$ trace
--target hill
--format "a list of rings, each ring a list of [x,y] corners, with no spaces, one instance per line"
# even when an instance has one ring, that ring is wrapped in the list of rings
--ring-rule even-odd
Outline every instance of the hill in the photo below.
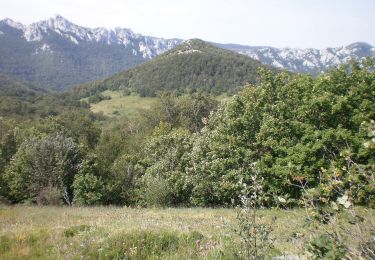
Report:
[[[198,39],[193,39],[187,41],[173,49],[141,65],[126,71],[116,74],[109,78],[82,86],[76,91],[87,94],[110,89],[113,90],[121,89],[126,93],[136,92],[143,96],[153,96],[160,90],[175,91],[179,93],[184,93],[198,91],[204,91],[216,94],[226,92],[231,94],[236,92],[245,84],[257,82],[257,70],[261,67],[266,67],[258,61],[243,55],[216,47],[208,43]]]
[[[11,96],[21,98],[23,98],[37,95],[39,93],[46,93],[47,91],[41,88],[36,87],[24,81],[19,80],[12,77],[4,74],[0,74],[0,95],[3,96]]]
[[[10,76],[4,74],[0,74],[0,118],[29,118],[44,117],[52,115],[56,115],[63,111],[73,108],[76,109],[80,109],[81,105],[80,103],[72,99],[68,95],[62,94],[52,93],[44,89],[36,87],[30,83],[16,79]]]

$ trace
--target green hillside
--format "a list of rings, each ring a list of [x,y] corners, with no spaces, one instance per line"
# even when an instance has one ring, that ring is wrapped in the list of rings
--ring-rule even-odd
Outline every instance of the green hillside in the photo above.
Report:
[[[45,90],[34,86],[27,82],[19,80],[4,74],[0,74],[0,117],[5,118],[27,118],[44,117],[52,115],[56,115],[64,111],[72,109],[77,109],[81,106],[80,102],[70,98],[70,96],[65,94],[60,94],[49,92]]]
[[[24,81],[18,80],[14,78],[4,74],[0,74],[0,95],[5,96],[3,95],[12,96],[23,97],[36,95],[38,93],[46,93],[46,91],[40,88],[35,87],[32,85]]]
[[[245,84],[258,82],[257,69],[264,66],[260,62],[243,55],[215,47],[208,43],[198,39],[188,40],[188,41],[148,62],[124,72],[119,73],[109,78],[84,85],[76,90],[80,95],[87,96],[97,92],[110,89],[115,90],[119,89],[126,93],[136,92],[143,96],[154,96],[159,91],[165,90],[172,91],[177,91],[177,93],[187,93],[197,91],[204,91],[216,94],[226,92],[230,94],[235,93]]]

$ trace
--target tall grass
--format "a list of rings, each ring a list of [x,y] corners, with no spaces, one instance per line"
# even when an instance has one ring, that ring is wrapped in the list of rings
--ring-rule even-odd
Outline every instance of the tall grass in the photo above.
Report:
[[[110,207],[62,207],[0,206],[0,259],[76,259],[80,258],[93,259],[130,259],[232,259],[237,256],[241,246],[239,238],[234,231],[236,226],[236,209],[175,208],[159,209],[145,209]],[[273,223],[272,218],[277,217],[273,225],[273,234],[276,239],[274,244],[275,248],[270,256],[289,254],[302,256],[306,254],[304,249],[307,242],[310,238],[310,234],[305,225],[303,210],[284,210],[268,209],[263,212],[264,220]]]

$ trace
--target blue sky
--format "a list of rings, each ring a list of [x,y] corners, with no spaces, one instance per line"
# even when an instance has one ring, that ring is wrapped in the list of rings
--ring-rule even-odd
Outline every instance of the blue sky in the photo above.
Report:
[[[133,0],[30,0],[0,0],[0,19],[8,17],[26,24],[49,18],[55,14],[59,14],[79,25],[90,27],[122,27],[129,28],[138,33],[167,38],[196,38],[223,43],[235,43],[249,45],[265,45],[279,47],[321,48],[346,45],[358,41],[366,41],[375,47],[375,0],[230,0],[226,1],[222,0]]]

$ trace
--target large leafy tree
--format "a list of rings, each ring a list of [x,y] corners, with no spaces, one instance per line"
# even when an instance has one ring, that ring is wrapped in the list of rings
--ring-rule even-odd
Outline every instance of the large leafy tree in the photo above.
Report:
[[[99,175],[99,170],[95,158],[88,158],[83,161],[79,167],[78,173],[74,177],[74,181],[72,185],[73,186],[74,196],[73,200],[74,204],[83,205],[93,205],[100,204],[102,201],[104,191],[103,187],[103,183]]]
[[[78,170],[82,157],[79,147],[71,138],[68,138],[61,134],[54,134],[54,135],[42,137],[34,137],[23,142],[17,152],[13,157],[9,165],[6,170],[4,178],[6,180],[9,190],[9,199],[14,202],[21,202],[27,199],[35,198],[42,189],[48,187],[53,187],[59,189],[62,193],[65,191],[68,197],[72,198],[72,185],[74,177]]]
[[[350,151],[351,157],[362,164],[368,164],[371,156],[362,149],[365,136],[360,130],[361,124],[375,118],[375,75],[373,62],[367,61],[360,64],[355,63],[332,71],[315,79],[305,75],[274,74],[266,71],[262,71],[262,83],[258,86],[249,86],[226,105],[220,108],[216,114],[212,116],[200,135],[196,138],[192,154],[192,166],[189,170],[195,179],[192,198],[195,204],[206,205],[230,203],[232,199],[237,199],[241,188],[240,180],[247,182],[252,174],[249,166],[254,163],[265,179],[265,188],[269,195],[281,195],[295,199],[299,199],[300,191],[298,186],[307,184],[312,187],[319,185],[323,169],[328,168],[333,160],[341,167],[345,167],[345,160],[339,158],[341,153]]]
[[[202,92],[200,92],[182,96],[178,100],[177,104],[179,111],[179,119],[180,125],[187,129],[188,129],[192,132],[198,132],[203,128],[204,124],[203,120],[209,116],[209,115],[215,111],[218,105],[218,101],[217,101],[207,94]]]
[[[157,194],[149,194],[150,189],[158,191],[158,189],[154,187],[154,183],[161,183],[169,189],[169,194],[168,198],[163,198],[165,204],[179,205],[188,203],[190,196],[192,183],[188,178],[185,170],[189,163],[189,156],[192,146],[191,134],[186,130],[180,129],[169,131],[161,124],[155,131],[153,136],[146,145],[145,152],[146,156],[144,157],[143,164],[145,168],[144,176],[140,179],[142,194],[150,197],[157,196]]]

